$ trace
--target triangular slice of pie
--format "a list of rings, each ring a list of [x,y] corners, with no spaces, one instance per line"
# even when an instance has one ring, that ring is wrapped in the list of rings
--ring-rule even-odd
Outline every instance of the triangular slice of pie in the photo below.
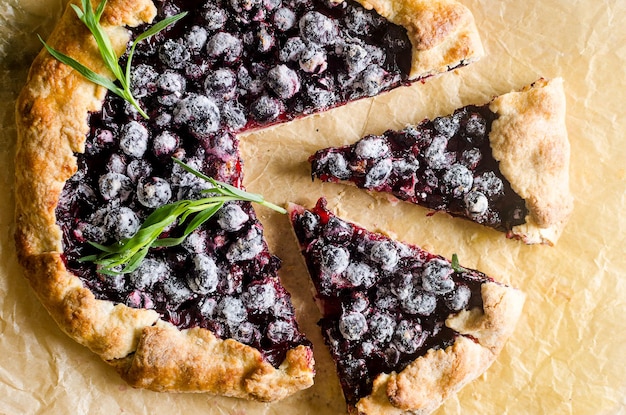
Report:
[[[399,199],[462,217],[507,233],[509,237],[518,238],[529,244],[537,243],[554,244],[559,238],[572,210],[573,202],[569,187],[569,165],[570,151],[565,122],[565,99],[561,78],[549,80],[541,79],[520,91],[505,94],[484,105],[472,105],[460,108],[451,115],[428,119],[399,131],[387,131],[381,135],[368,135],[352,145],[320,150],[310,158],[313,176],[329,182],[348,182],[364,189],[391,193]]]
[[[219,0],[211,1],[163,0],[108,0],[100,22],[125,67],[131,42],[154,23],[186,11],[188,15],[135,47],[128,87],[148,119],[127,101],[93,83],[43,50],[34,62],[25,87],[17,103],[16,212],[17,253],[39,298],[63,330],[115,367],[132,386],[162,391],[208,392],[263,401],[277,400],[312,384],[314,372],[311,346],[295,323],[294,308],[276,273],[281,262],[269,252],[261,226],[250,203],[231,202],[178,246],[152,249],[134,273],[113,277],[101,274],[95,264],[80,260],[95,253],[91,242],[108,245],[130,237],[153,211],[164,204],[198,198],[205,185],[173,163],[173,156],[213,178],[241,188],[243,172],[237,134],[320,112],[455,68],[480,58],[483,51],[470,10],[453,0],[336,1],[316,0]],[[70,6],[46,43],[56,50],[109,78],[94,39]],[[179,236],[183,230],[173,227],[172,236]]]
[[[439,406],[445,399],[485,371],[496,358],[520,317],[525,296],[521,291],[499,283],[479,271],[467,269],[418,247],[372,232],[338,217],[326,208],[326,200],[321,198],[313,209],[308,210],[299,205],[289,204],[289,214],[315,289],[315,296],[323,317],[319,323],[335,364],[350,412],[361,414],[427,414]]]

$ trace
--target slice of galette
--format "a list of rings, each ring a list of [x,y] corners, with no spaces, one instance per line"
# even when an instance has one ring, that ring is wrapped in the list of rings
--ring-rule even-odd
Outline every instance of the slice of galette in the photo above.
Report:
[[[453,114],[423,121],[399,131],[387,131],[381,135],[368,135],[352,145],[320,150],[310,158],[313,177],[332,182],[346,181],[364,189],[391,193],[399,199],[468,219],[507,233],[509,237],[518,238],[529,244],[539,243],[554,244],[559,238],[572,210],[573,200],[569,186],[569,167],[570,151],[565,122],[565,99],[561,78],[549,80],[541,79],[519,91],[498,96],[488,104],[458,108]]]
[[[320,199],[312,210],[291,203],[288,208],[293,227],[315,288],[317,302],[323,316],[319,324],[334,361],[350,412],[361,414],[428,414],[440,405],[445,399],[485,371],[495,359],[512,332],[520,316],[525,297],[522,292],[496,282],[479,271],[467,269],[413,245],[399,242],[341,219],[327,209],[325,199]]]
[[[291,300],[276,274],[281,262],[268,251],[261,226],[250,203],[230,200],[216,215],[189,234],[176,220],[166,230],[145,258],[128,268],[104,269],[89,261],[103,247],[118,246],[143,231],[142,224],[155,220],[151,215],[165,205],[203,198],[207,184],[172,161],[178,158],[203,174],[241,188],[242,168],[237,134],[318,112],[403,85],[466,64],[481,56],[482,50],[471,13],[456,1],[366,2],[299,0],[249,0],[199,1],[177,0],[112,0],[105,4],[96,1],[90,13],[86,1],[69,7],[35,61],[17,105],[16,232],[17,251],[30,283],[43,304],[64,331],[114,366],[130,385],[161,391],[208,392],[264,401],[274,401],[312,384],[314,371],[310,343],[298,329]],[[136,44],[152,21],[161,21],[187,11],[186,17]],[[104,69],[119,54],[121,66],[130,68],[115,75],[124,79],[112,86],[105,81],[115,72]],[[117,93],[113,94],[85,78],[88,70],[75,71],[76,62],[102,75],[89,78]],[[105,33],[110,38],[112,50],[103,61],[101,55]],[[78,16],[93,26],[99,21],[98,42]],[[182,244],[170,243],[183,237]]]

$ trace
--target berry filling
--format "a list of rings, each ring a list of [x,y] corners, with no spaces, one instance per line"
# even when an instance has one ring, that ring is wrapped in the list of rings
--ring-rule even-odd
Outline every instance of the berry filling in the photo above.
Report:
[[[199,198],[208,185],[171,162],[175,156],[209,177],[241,187],[242,167],[236,133],[289,120],[387,90],[407,82],[412,49],[405,30],[354,3],[295,0],[194,2],[182,1],[157,1],[158,21],[184,10],[191,11],[184,19],[138,45],[133,59],[131,90],[150,118],[144,120],[132,105],[109,92],[100,111],[89,115],[90,130],[87,136],[84,154],[77,154],[78,171],[64,186],[56,211],[57,221],[63,232],[64,259],[68,270],[78,276],[97,298],[136,307],[156,310],[161,317],[182,329],[199,326],[209,329],[219,338],[232,338],[261,350],[270,363],[279,366],[289,349],[309,341],[299,332],[289,294],[283,289],[276,274],[281,262],[268,252],[260,223],[249,203],[231,202],[178,246],[152,249],[139,268],[127,275],[109,276],[98,274],[96,266],[78,259],[96,253],[88,241],[106,245],[131,237],[150,213],[165,203]],[[183,230],[174,225],[163,236],[179,236]],[[144,26],[130,30],[134,37],[145,30]]]
[[[314,209],[308,210],[298,206],[290,212],[292,223],[316,290],[316,295],[323,317],[318,323],[335,362],[346,400],[349,406],[354,406],[359,399],[371,393],[374,379],[381,373],[400,372],[410,363],[430,350],[444,348],[452,345],[458,333],[447,327],[444,320],[451,314],[482,306],[481,284],[492,280],[480,272],[455,266],[443,258],[432,254],[416,246],[398,242],[340,219],[327,209],[325,199],[320,199]]]
[[[340,105],[364,97],[373,96],[407,82],[411,64],[411,44],[404,28],[390,23],[373,11],[368,11],[354,2],[331,2],[319,0],[251,1],[233,0],[203,3],[180,0],[159,2],[159,20],[184,10],[193,11],[184,20],[138,45],[134,62],[135,96],[139,97],[143,105],[151,109],[151,117],[165,117],[179,124],[185,124],[192,135],[201,136],[222,130],[241,131],[285,121]]]
[[[465,106],[450,115],[422,121],[419,125],[407,127],[400,131],[387,131],[380,136],[370,135],[349,146],[319,150],[309,160],[312,164],[312,176],[329,182],[350,181],[360,188],[391,193],[400,199],[436,210],[445,211],[455,216],[460,216],[505,232],[516,226],[524,223],[527,212],[524,200],[511,189],[511,185],[499,170],[498,162],[493,158],[488,137],[495,114],[486,106]]]

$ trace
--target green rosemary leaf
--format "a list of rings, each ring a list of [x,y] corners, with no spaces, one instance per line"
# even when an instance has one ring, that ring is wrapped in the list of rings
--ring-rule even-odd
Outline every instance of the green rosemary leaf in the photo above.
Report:
[[[223,202],[216,204],[212,207],[207,208],[207,209],[196,214],[192,220],[188,224],[185,230],[185,235],[189,235],[191,233],[209,219],[219,211],[223,207],[224,203]]]
[[[98,268],[98,273],[109,276],[114,277],[120,274],[120,272],[114,270],[110,270],[106,268],[100,268],[99,270]]]
[[[211,183],[214,187],[206,190],[211,194],[198,200],[183,200],[160,206],[151,213],[133,236],[108,246],[90,242],[92,246],[103,252],[99,254],[86,256],[79,261],[92,262],[98,265],[98,272],[105,275],[115,275],[129,273],[137,269],[151,248],[178,246],[194,231],[216,214],[227,201],[243,201],[259,203],[284,213],[284,209],[265,201],[261,195],[249,193],[208,177],[179,160],[173,159],[187,171]],[[183,233],[179,237],[159,238],[163,231],[176,222],[181,226],[185,226]]]
[[[92,8],[90,0],[82,0],[83,12],[78,18],[86,25],[94,37],[98,46],[99,51],[107,68],[113,73],[116,78],[122,85],[126,89],[120,66],[118,63],[118,57],[106,32],[99,22],[106,0],[100,3],[98,10],[100,11],[99,15],[95,14]],[[76,12],[76,7],[74,9]]]
[[[210,180],[214,185],[219,186],[227,190],[235,196],[247,199],[247,200],[259,203],[262,203],[264,200],[261,195],[247,192],[228,184],[219,182],[213,179]]]
[[[186,206],[189,202],[186,200],[181,201],[175,202],[169,204],[163,205],[159,207],[155,210],[147,217],[142,226],[147,227],[164,221],[171,217],[179,217],[178,211],[186,211]]]
[[[212,197],[210,198],[205,198],[197,200],[191,201],[186,201],[185,211],[180,214],[179,223],[184,223],[188,217],[204,210],[209,209],[214,205],[224,202],[220,200],[216,200]]]
[[[205,222],[211,218],[223,205],[223,203],[219,204],[216,204],[213,208],[197,213],[187,226],[184,232],[180,237],[174,238],[161,238],[156,240],[152,245],[152,247],[169,247],[178,245],[182,243],[187,237],[191,233]]]
[[[71,67],[81,74],[81,75],[89,80],[110,90],[117,95],[123,98],[123,91],[118,87],[109,79],[95,72],[74,59],[58,51],[51,47],[38,35],[40,40],[49,53],[55,58],[61,62]]]
[[[463,272],[467,270],[464,267],[460,266],[457,254],[455,252],[452,256],[451,263],[451,265],[454,271],[457,272]]]
[[[102,251],[109,253],[116,253],[121,252],[121,251],[120,247],[123,245],[119,244],[113,244],[109,246],[102,245],[91,241],[87,242],[94,247]]]
[[[145,258],[149,251],[150,246],[146,246],[133,256],[126,266],[123,267],[122,272],[125,273],[130,273],[136,270],[141,264],[144,258]]]
[[[155,241],[151,246],[153,248],[171,247],[179,245],[186,239],[188,235],[186,234],[181,235],[183,236],[178,237],[164,238],[160,238]]]
[[[99,255],[95,254],[93,255],[85,256],[78,259],[79,262],[93,262],[99,259]],[[90,244],[92,243],[90,242],[89,242]]]
[[[96,10],[95,15],[95,19],[98,21],[100,21],[102,15],[106,4],[107,2],[107,0],[102,0],[99,4]],[[89,5],[90,7],[92,6],[90,5]],[[86,0],[82,0],[84,1]]]
[[[76,5],[74,4],[70,4],[70,5],[74,10],[80,20],[82,21],[84,14],[82,9]]]
[[[194,169],[190,166],[178,159],[174,158],[172,159],[185,170],[204,180],[208,181],[216,187],[202,192],[206,193],[216,191],[223,194],[228,194],[238,199],[257,203],[283,214],[288,213],[285,209],[272,203],[265,201],[262,195],[247,192],[226,183],[221,182],[209,177]]]
[[[143,40],[148,38],[158,33],[179,20],[185,17],[189,12],[183,12],[172,16],[168,17],[157,23],[152,26],[144,32],[137,37],[134,43],[138,43]]]
[[[102,0],[94,12],[90,0],[81,0],[82,9],[74,4],[70,4],[81,22],[83,22],[92,34],[97,45],[104,64],[111,72],[119,83],[121,88],[108,78],[96,73],[79,62],[50,47],[39,37],[47,50],[53,57],[74,69],[87,79],[110,90],[133,105],[142,116],[147,119],[149,117],[136,100],[131,91],[131,61],[137,43],[161,31],[185,16],[186,12],[166,18],[138,36],[132,44],[125,70],[121,68],[117,54],[105,29],[99,24],[106,5],[106,0]]]
[[[128,55],[125,74],[129,88],[130,87],[131,81],[131,69],[132,61],[136,46],[140,42],[160,32],[177,21],[185,17],[189,12],[183,12],[176,15],[167,18],[155,24],[150,28],[138,36],[137,37],[132,44]]]
[[[173,161],[179,165],[186,171],[210,183],[213,179],[196,170],[182,161],[182,160],[176,158],[172,158]]]
[[[146,245],[150,245],[153,241],[157,239],[161,232],[171,223],[167,221],[163,221],[163,222],[155,224],[149,227],[141,227],[133,237],[128,239],[124,244],[129,247],[133,250],[137,249]]]

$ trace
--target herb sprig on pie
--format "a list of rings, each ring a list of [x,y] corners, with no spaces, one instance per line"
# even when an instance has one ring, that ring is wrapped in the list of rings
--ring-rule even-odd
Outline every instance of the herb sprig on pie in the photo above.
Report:
[[[200,197],[207,184],[172,162],[174,156],[213,179],[241,188],[242,168],[237,133],[282,122],[364,98],[469,63],[483,54],[471,13],[455,1],[369,2],[360,3],[311,1],[188,1],[110,0],[102,10],[100,22],[124,68],[129,56],[124,53],[150,22],[189,12],[183,19],[137,44],[130,69],[130,90],[148,119],[131,103],[93,83],[43,50],[35,61],[17,105],[18,149],[16,159],[16,241],[19,258],[39,299],[66,333],[110,363],[130,385],[161,391],[201,391],[264,401],[277,400],[312,384],[314,363],[310,344],[298,328],[290,298],[276,274],[281,261],[269,253],[261,225],[249,202],[230,202],[177,246],[152,249],[133,272],[123,277],[102,276],[94,264],[79,260],[96,252],[89,240],[104,246],[132,236],[142,221],[161,204]],[[74,9],[69,7],[46,44],[94,71],[112,79],[90,32],[77,17]],[[182,230],[172,227],[173,237]]]

